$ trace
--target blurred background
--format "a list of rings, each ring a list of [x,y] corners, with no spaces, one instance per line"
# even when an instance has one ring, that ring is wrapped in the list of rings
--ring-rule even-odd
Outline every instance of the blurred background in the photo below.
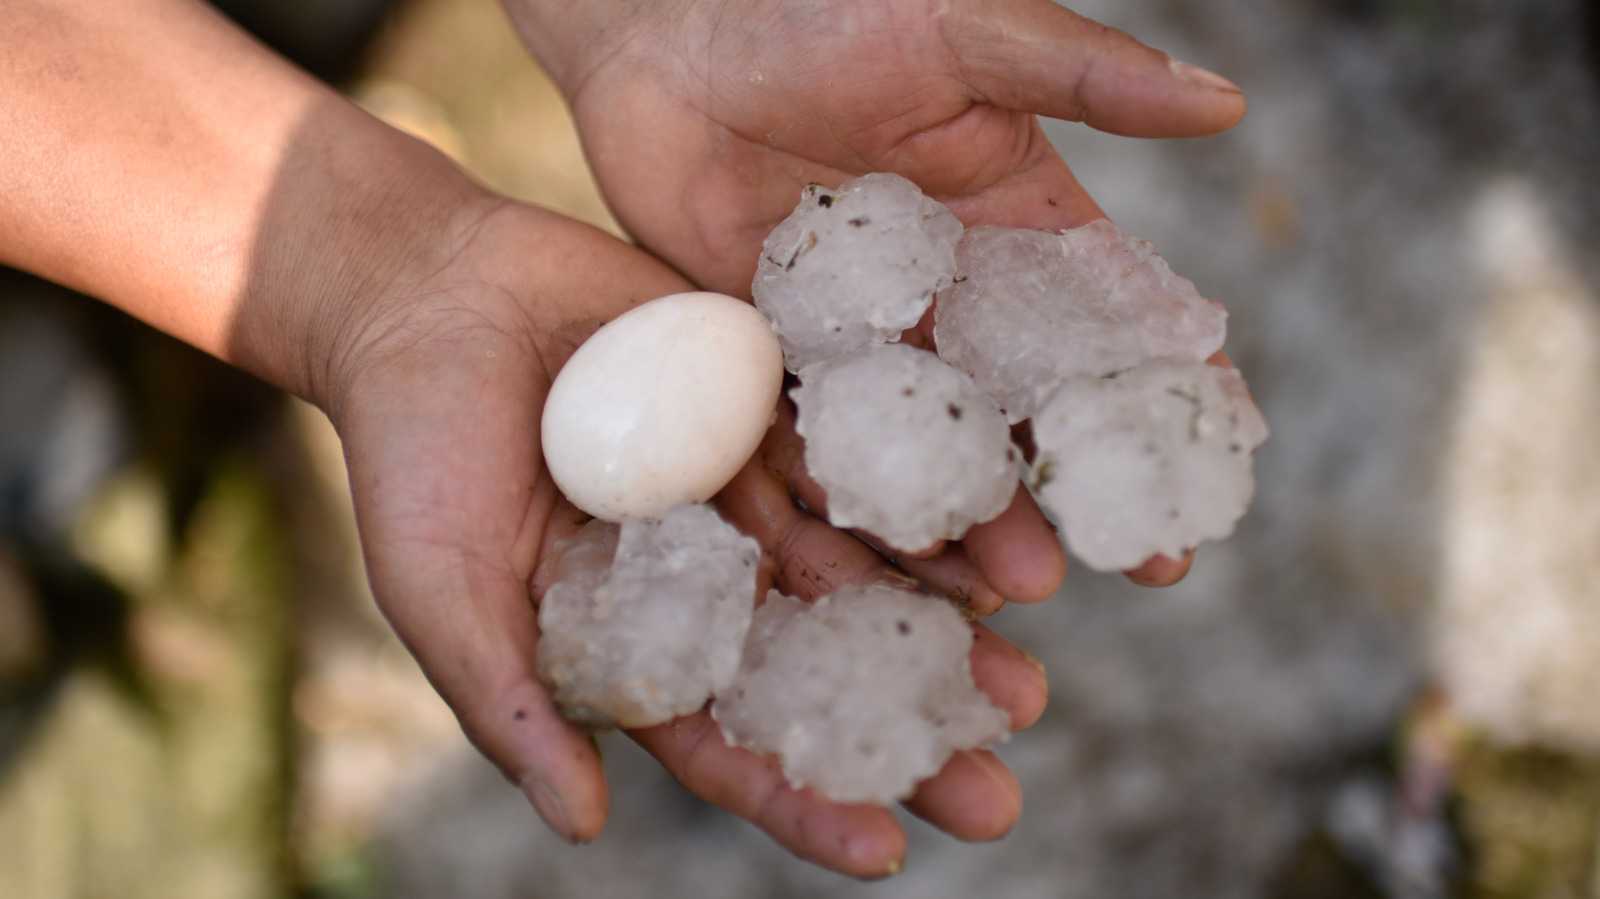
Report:
[[[1078,0],[1067,5],[1238,82],[1252,101],[1246,122],[1225,136],[1185,142],[1132,142],[1053,122],[1048,132],[1109,214],[1232,310],[1229,345],[1275,432],[1257,457],[1258,500],[1233,541],[1206,547],[1184,584],[1158,592],[1078,571],[1050,604],[1004,610],[991,623],[1047,664],[1053,700],[1044,720],[999,750],[1024,783],[1028,805],[1014,833],[994,845],[962,845],[908,818],[912,847],[903,875],[861,885],[789,858],[751,827],[690,797],[622,737],[601,738],[615,798],[610,828],[593,846],[570,848],[545,831],[520,795],[474,754],[366,596],[337,439],[321,415],[92,301],[22,275],[0,272],[0,899],[311,897],[1063,897],[1330,899],[1600,899],[1600,253],[1600,3],[1587,0]],[[560,96],[523,50],[494,0],[227,0],[224,11],[379,116],[432,142],[500,190],[617,231],[595,191]]]

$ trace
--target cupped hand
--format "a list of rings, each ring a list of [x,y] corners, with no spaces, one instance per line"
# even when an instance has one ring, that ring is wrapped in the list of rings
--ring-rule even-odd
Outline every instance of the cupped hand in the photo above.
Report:
[[[747,297],[763,238],[791,211],[805,183],[831,184],[875,170],[900,173],[949,206],[964,223],[1055,229],[1075,227],[1104,216],[1039,129],[1036,115],[1080,121],[1115,134],[1143,137],[1195,136],[1226,130],[1242,117],[1246,104],[1236,86],[1045,0],[600,0],[579,5],[552,0],[505,0],[526,40],[565,90],[598,181],[620,222],[646,247],[706,288]],[[1007,599],[1030,601],[1050,596],[1066,568],[1058,546],[1041,539],[1046,520],[1021,492],[999,523],[979,526],[946,555],[987,561]],[[1188,570],[1188,560],[1156,557],[1129,576],[1147,586],[1174,583]]]
[[[551,379],[576,346],[601,324],[642,301],[690,288],[681,276],[648,255],[593,229],[531,207],[488,200],[465,217],[442,266],[369,306],[354,322],[327,404],[345,444],[369,574],[379,605],[478,747],[523,789],[545,820],[567,840],[591,840],[604,824],[608,800],[599,760],[586,734],[562,720],[536,672],[537,623],[533,602],[548,585],[535,582],[540,558],[587,518],[562,497],[541,463],[538,424]],[[787,785],[772,760],[727,747],[706,712],[634,734],[692,791],[755,822],[800,856],[861,877],[890,873],[904,853],[904,835],[882,807],[837,805]],[[898,577],[878,554],[795,506],[773,452],[795,438],[782,424],[768,436],[767,446],[717,499],[725,516],[759,540],[767,553],[766,580],[807,599],[842,583]],[[1016,781],[991,754],[964,752],[919,791],[909,807],[960,838],[992,838],[1009,829],[1021,805]],[[1043,673],[1022,653],[976,624],[974,675],[1020,728],[1032,723],[1044,707]]]
[[[505,0],[525,39],[565,90],[599,184],[623,225],[647,247],[706,288],[747,296],[761,241],[791,211],[806,182],[831,184],[875,170],[900,173],[952,208],[964,223],[1049,228],[1074,227],[1104,216],[1042,134],[1035,115],[1081,121],[1103,131],[1138,137],[1195,136],[1226,130],[1243,117],[1245,101],[1234,85],[1045,0],[603,0],[575,5],[553,0]]]

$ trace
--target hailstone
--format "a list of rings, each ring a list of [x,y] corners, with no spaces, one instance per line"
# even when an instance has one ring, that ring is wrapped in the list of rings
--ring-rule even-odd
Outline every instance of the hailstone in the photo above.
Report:
[[[1237,370],[1196,362],[1156,360],[1108,378],[1069,378],[1045,403],[1033,420],[1036,496],[1057,521],[1069,549],[1092,568],[1105,571],[1130,570],[1157,553],[1176,558],[1203,540],[1227,537],[1246,510],[1253,492],[1252,452],[1269,433]]]
[[[935,354],[902,344],[867,346],[842,357],[810,366],[801,373],[801,386],[791,391],[798,410],[796,430],[806,440],[805,463],[812,478],[826,491],[830,521],[838,527],[861,527],[901,551],[916,552],[942,539],[960,539],[971,525],[993,519],[1007,508],[1017,488],[1019,459],[1003,415],[964,373],[941,362]]]
[[[595,727],[643,727],[701,709],[713,692],[727,685],[735,675],[757,595],[758,542],[742,535],[707,506],[686,504],[673,507],[659,520],[627,519],[619,526],[596,519],[573,538],[558,544],[547,564],[554,581],[539,605],[538,669],[564,715],[573,721]]]
[[[773,591],[755,615],[738,674],[730,686],[718,692],[712,712],[729,744],[779,755],[786,779],[834,801],[886,803],[909,797],[918,782],[937,773],[955,750],[979,747],[1008,737],[1010,717],[974,685],[968,658],[974,635],[960,613],[944,601],[893,586],[847,586],[809,605]]]
[[[922,318],[937,291],[950,284],[956,270],[955,248],[964,228],[947,207],[923,195],[911,181],[897,175],[877,172],[845,183],[836,192],[816,183],[804,189],[799,206],[766,238],[752,290],[756,306],[769,317],[781,343],[786,365],[791,372],[866,345],[891,341]]]
[[[1165,357],[1204,361],[1222,347],[1226,331],[1226,311],[1200,296],[1191,282],[1174,274],[1149,244],[1103,219],[1063,233],[978,226],[965,233],[956,252],[960,273],[955,283],[937,297],[935,339],[941,358],[964,370],[1003,408],[1012,424],[1033,416],[1040,401],[1069,376],[1101,376],[1130,368],[1150,358]]]

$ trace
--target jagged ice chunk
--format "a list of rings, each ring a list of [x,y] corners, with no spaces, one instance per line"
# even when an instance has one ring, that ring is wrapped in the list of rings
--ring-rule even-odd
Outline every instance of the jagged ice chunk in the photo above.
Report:
[[[798,409],[797,432],[806,439],[805,460],[809,473],[827,493],[829,521],[840,527],[861,527],[902,551],[920,551],[940,539],[959,539],[971,525],[993,519],[1006,509],[1017,487],[1018,457],[1003,416],[964,373],[940,361],[933,353],[900,344],[864,347],[844,357],[810,366],[801,375],[802,385],[791,392]]]
[[[935,292],[950,284],[956,269],[955,248],[963,226],[945,206],[923,195],[913,183],[898,175],[877,172],[845,183],[835,192],[815,183],[804,189],[799,206],[766,238],[752,290],[756,306],[772,320],[790,372],[868,344],[890,342],[918,321],[930,305]]]
[[[1104,219],[1060,234],[1031,230],[979,227],[966,232],[957,250],[958,282],[939,294],[934,335],[941,357],[971,374],[978,385],[999,403],[1012,423],[1034,416],[1041,400],[1067,377],[1105,375],[1133,367],[1148,358],[1165,357],[1204,361],[1223,346],[1226,330],[1226,311],[1200,296],[1191,281],[1175,275],[1149,244]]]
[[[1203,540],[1227,537],[1247,508],[1254,489],[1251,453],[1269,434],[1237,370],[1184,361],[1158,360],[1109,378],[1072,378],[1061,385],[1034,417],[1036,495],[1057,521],[1069,549],[1093,569],[1108,571],[1132,569],[1159,552],[1175,559]]]
[[[619,526],[596,519],[571,539],[558,544],[548,564],[555,580],[539,605],[539,670],[566,718],[593,727],[642,727],[699,710],[716,689],[726,686],[735,674],[757,594],[756,574],[761,551],[756,541],[742,535],[707,506],[686,504],[673,507],[659,520],[627,519]]]
[[[779,754],[786,778],[797,787],[808,786],[833,801],[889,803],[909,796],[918,782],[938,772],[953,752],[1002,740],[1009,734],[1010,717],[975,687],[968,659],[973,634],[961,615],[945,602],[892,586],[848,586],[809,605],[773,591],[755,616],[737,678],[716,699],[712,711],[730,745]]]

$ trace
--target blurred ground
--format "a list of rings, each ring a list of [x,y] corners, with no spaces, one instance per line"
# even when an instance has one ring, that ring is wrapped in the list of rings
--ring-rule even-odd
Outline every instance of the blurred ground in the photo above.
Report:
[[[1600,899],[1600,258],[1600,83],[1593,4],[1563,0],[1082,0],[1068,5],[1239,82],[1252,101],[1250,117],[1229,136],[1139,144],[1056,123],[1048,131],[1106,210],[1232,310],[1230,349],[1275,430],[1258,457],[1259,499],[1235,540],[1205,549],[1186,583],[1157,593],[1082,572],[1048,605],[1005,610],[993,623],[1047,664],[1053,695],[1045,720],[1000,750],[1028,791],[1024,819],[1005,841],[980,847],[956,843],[908,818],[913,844],[905,874],[860,885],[787,858],[751,828],[691,798],[623,738],[602,740],[615,797],[611,826],[595,845],[572,849],[543,830],[521,796],[474,754],[365,597],[336,440],[324,420],[98,307],[23,278],[0,282],[0,899],[107,896],[548,897],[1150,897]],[[496,187],[616,231],[589,179],[559,95],[524,54],[493,0],[411,0],[391,12],[357,67],[320,43],[297,52],[375,113],[431,140]],[[378,22],[379,3],[347,2],[318,11],[321,33]],[[235,2],[233,13],[271,38],[293,7]]]

